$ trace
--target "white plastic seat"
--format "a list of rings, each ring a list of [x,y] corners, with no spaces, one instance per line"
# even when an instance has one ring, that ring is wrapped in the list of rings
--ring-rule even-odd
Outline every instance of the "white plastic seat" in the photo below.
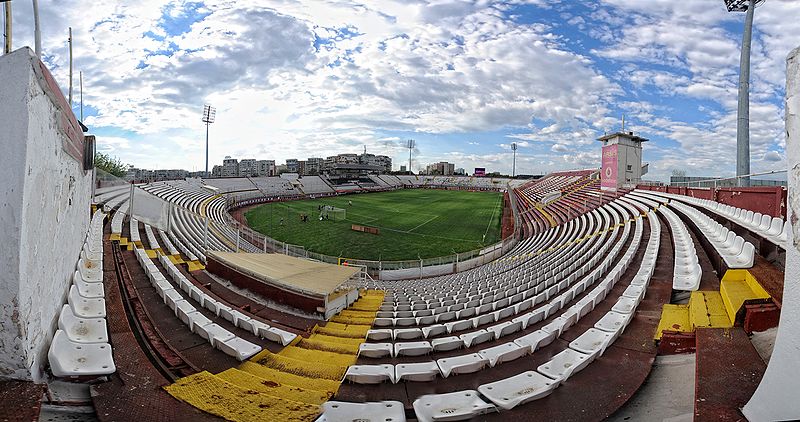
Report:
[[[104,288],[103,283],[99,282],[84,282],[80,276],[78,271],[75,271],[73,278],[73,284],[78,288],[78,292],[80,296],[87,298],[104,298]]]
[[[215,346],[225,353],[236,358],[240,361],[243,361],[259,353],[262,349],[261,347],[239,337],[233,337],[231,339],[217,343]]]
[[[676,272],[673,277],[673,290],[690,291],[695,291],[699,289],[702,272],[702,270],[699,263],[695,263],[685,272],[680,274]]]
[[[484,329],[479,330],[459,335],[459,336],[463,341],[466,348],[470,347],[493,339],[495,334]]]
[[[733,256],[723,256],[729,268],[750,268],[754,265],[755,253],[755,248],[753,244],[749,242],[745,242],[741,251],[737,254]]]
[[[74,315],[69,305],[64,304],[58,320],[58,328],[64,331],[69,340],[78,343],[108,343],[108,338],[106,320],[103,318],[80,318]]]
[[[371,358],[381,358],[393,355],[394,349],[392,343],[361,343],[359,347],[358,357],[363,356]]]
[[[254,319],[250,320],[250,322],[252,330],[251,331],[254,335],[259,336],[261,336],[260,333],[267,330],[271,327],[270,325],[258,320]]]
[[[409,340],[413,339],[422,338],[423,336],[422,330],[418,328],[408,328],[404,329],[393,329],[393,336],[395,340]]]
[[[217,347],[218,344],[229,340],[235,337],[235,335],[229,331],[215,323],[212,323],[201,327],[195,325],[196,333],[205,339],[207,339],[212,346]]]
[[[382,365],[353,365],[349,366],[345,374],[345,379],[351,382],[359,384],[377,384],[387,381],[395,383],[395,369],[393,365],[386,364]]]
[[[555,333],[556,338],[561,336],[561,335],[566,329],[567,324],[569,321],[568,319],[562,316],[559,316],[547,324],[542,327],[541,326],[541,330],[548,332]]]
[[[52,374],[57,377],[87,376],[106,375],[116,372],[111,346],[107,343],[78,343],[71,341],[63,330],[57,330],[48,352],[48,357]]]
[[[529,353],[533,353],[539,348],[546,346],[553,342],[557,335],[557,332],[550,332],[540,329],[525,335],[514,340],[514,343],[520,346],[529,348],[530,349]]]
[[[484,368],[489,363],[487,359],[477,353],[473,353],[471,354],[463,355],[439,359],[436,362],[440,369],[442,376],[445,378],[452,374],[454,375],[471,373],[476,372]]]
[[[265,330],[259,330],[259,336],[266,339],[286,346],[290,344],[297,338],[297,334],[292,333],[281,329],[276,327],[270,327]]]
[[[507,321],[505,322],[488,327],[486,330],[494,334],[494,339],[496,340],[506,335],[508,335],[520,330],[522,327],[522,321]]]
[[[477,391],[473,390],[466,390],[451,393],[424,395],[419,397],[413,403],[413,407],[419,422],[445,421],[451,421],[469,419],[496,410],[495,405],[487,403],[480,399]]]
[[[560,384],[560,380],[554,380],[534,371],[527,371],[520,374],[494,382],[485,384],[479,386],[478,390],[482,395],[490,400],[496,405],[503,409],[508,410],[525,403],[545,397],[551,393]]]
[[[448,322],[444,324],[446,328],[448,333],[456,332],[461,331],[468,329],[473,328],[473,324],[471,320],[460,320],[458,321]]]
[[[594,355],[589,355],[581,353],[569,348],[567,348],[554,356],[548,361],[538,367],[537,371],[542,374],[554,379],[564,381],[568,379],[572,374],[577,372],[584,368],[594,359]]]
[[[436,362],[432,361],[427,362],[399,364],[395,365],[395,379],[397,383],[402,380],[420,382],[426,382],[431,381],[441,374],[439,367]]]
[[[187,314],[187,324],[192,332],[198,333],[198,329],[203,327],[212,323],[212,321],[200,312],[195,312]]]
[[[646,290],[643,286],[639,285],[635,285],[631,284],[623,291],[622,296],[634,299],[639,303],[645,296]]]
[[[437,352],[454,350],[464,346],[464,341],[460,337],[454,336],[448,336],[450,337],[439,338],[430,340],[430,343],[433,349],[433,351]]]
[[[378,327],[385,327],[392,326],[393,324],[393,318],[375,318],[373,321],[373,326]]]
[[[74,315],[81,318],[105,318],[106,314],[105,303],[104,299],[100,298],[86,298],[81,296],[76,286],[72,285],[69,290],[68,303],[71,308]]]
[[[469,320],[472,321],[473,327],[476,328],[482,325],[495,322],[495,315],[492,313],[488,313],[490,314],[485,314],[474,317]]]
[[[189,315],[197,311],[197,309],[189,302],[185,300],[180,301],[176,302],[174,311],[176,315],[184,324],[189,325]]]
[[[164,301],[171,310],[175,311],[177,302],[184,301],[186,300],[183,297],[177,290],[173,289],[169,289],[164,291]]]
[[[385,340],[393,338],[393,329],[370,329],[367,333],[367,340],[378,341]]]
[[[424,355],[430,353],[433,349],[429,341],[418,341],[416,342],[402,342],[394,343],[394,356],[419,356]]]
[[[621,334],[622,332],[633,317],[633,313],[621,313],[613,311],[609,311],[595,323],[594,327],[607,332]]]
[[[396,401],[371,402],[365,403],[357,403],[334,401],[328,401],[322,404],[323,415],[316,421],[320,422],[353,421],[359,420],[370,421],[391,421],[404,422],[406,421],[403,403]]]
[[[569,348],[588,355],[595,354],[601,356],[610,343],[615,339],[614,334],[594,328],[590,328],[571,342],[570,341]]]
[[[509,342],[479,351],[478,353],[489,361],[489,365],[492,367],[502,363],[511,361],[526,355],[530,352],[530,348],[526,346],[521,346],[513,342]]]

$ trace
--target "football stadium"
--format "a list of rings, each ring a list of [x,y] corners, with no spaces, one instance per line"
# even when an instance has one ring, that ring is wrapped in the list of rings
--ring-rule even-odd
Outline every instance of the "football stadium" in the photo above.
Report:
[[[612,37],[587,30],[592,52],[567,64],[557,61],[584,44],[558,32],[561,25],[580,27],[592,17],[609,25],[675,22],[670,2],[599,2],[595,5],[421,2],[417,5],[304,2],[246,6],[210,3],[124,5],[100,2],[94,16],[59,15],[59,2],[4,0],[4,51],[0,58],[0,169],[3,181],[0,215],[0,421],[542,421],[776,421],[800,419],[800,171],[800,49],[757,31],[753,56],[760,75],[750,87],[750,50],[754,15],[786,32],[800,12],[791,2],[732,0],[686,5],[704,36],[742,35],[742,45],[687,46],[686,60],[708,60],[714,74],[730,74],[726,60],[741,61],[732,85],[712,95],[725,95],[730,116],[721,114],[708,98],[691,103],[699,116],[668,122],[669,112],[695,113],[672,101],[648,108],[631,102],[671,87],[688,98],[704,90],[680,85],[686,76],[616,66],[608,75],[636,74],[640,84],[608,86],[622,109],[642,108],[620,122],[609,116],[610,103],[575,86],[555,87],[579,66],[604,65],[640,48],[625,30],[626,48],[599,53]],[[413,107],[393,115],[385,105],[411,102],[412,89],[434,81],[433,71],[463,72],[447,83],[423,88],[429,104],[467,77],[459,54],[488,40],[526,37],[528,29],[547,36],[523,45],[556,49],[538,53],[547,71],[531,100],[500,95],[516,82],[512,77],[460,91],[457,96],[480,95],[434,107],[464,113],[487,108],[481,119],[469,117],[455,128]],[[346,70],[371,63],[402,79],[403,95]],[[485,79],[514,63],[500,47],[485,62],[465,61]],[[592,101],[591,111],[565,108],[573,97],[548,109],[543,85]],[[110,158],[109,151],[140,163],[181,162],[194,170],[145,170]],[[83,48],[88,97],[84,111],[84,73],[79,73],[79,95],[73,92],[73,43]],[[195,95],[205,101],[202,116],[186,114],[178,97]],[[196,72],[217,74],[221,86],[197,94]],[[275,73],[254,77],[262,62],[282,54]],[[701,132],[713,125],[730,138],[722,147]],[[272,56],[256,60],[246,44],[254,39]],[[522,106],[526,123],[486,123],[513,115]],[[262,128],[281,123],[276,138],[261,144]],[[174,123],[191,118],[195,127],[187,139]],[[127,83],[136,86],[128,97],[105,98]],[[290,31],[317,31],[298,46]],[[66,38],[47,31],[74,20]],[[266,35],[262,18],[285,27]],[[560,126],[559,115],[574,113],[574,126]],[[359,101],[338,98],[346,89],[357,89]],[[225,131],[210,132],[217,119],[229,118]],[[147,44],[143,58],[131,60],[139,42]],[[403,29],[377,29],[368,17]],[[343,29],[331,22],[352,17],[356,23]],[[780,70],[766,66],[777,48]],[[232,159],[227,153],[281,159]],[[381,61],[392,53],[404,57],[402,64]],[[290,97],[295,110],[271,106]],[[503,152],[481,149],[490,137]],[[607,115],[589,124],[583,112]],[[317,123],[326,125],[312,136],[303,131]],[[426,69],[424,76],[408,76],[414,65]],[[694,141],[676,146],[676,132]],[[317,92],[315,71],[327,76]],[[498,133],[512,126],[529,132]],[[239,49],[249,54],[213,56]],[[764,114],[771,103],[779,119]],[[443,35],[452,24],[462,32]],[[452,36],[453,43],[430,41]]]
[[[300,245],[310,251],[339,257],[363,260],[386,261],[441,257],[457,252],[466,252],[492,245],[500,239],[500,224],[503,213],[503,195],[499,193],[419,189],[400,189],[395,191],[335,197],[329,199],[282,202],[259,206],[245,213],[248,226],[279,241]],[[353,224],[378,229],[375,233],[352,230]],[[304,221],[302,216],[311,216]]]

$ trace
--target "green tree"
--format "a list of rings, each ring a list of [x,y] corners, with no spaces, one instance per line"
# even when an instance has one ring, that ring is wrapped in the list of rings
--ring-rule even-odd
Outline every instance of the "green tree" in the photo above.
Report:
[[[112,175],[120,178],[125,176],[129,167],[116,157],[112,157],[107,154],[98,152],[95,155],[94,161],[95,167],[104,171]]]

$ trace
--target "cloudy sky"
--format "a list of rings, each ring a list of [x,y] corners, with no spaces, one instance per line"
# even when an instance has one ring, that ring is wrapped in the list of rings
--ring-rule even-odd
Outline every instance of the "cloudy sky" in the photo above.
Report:
[[[652,140],[645,145],[644,160],[650,163],[651,178],[662,179],[677,169],[692,175],[732,175],[735,171],[735,131],[739,52],[744,14],[727,12],[722,0],[515,0],[502,2],[443,0],[322,0],[182,1],[156,0],[74,3],[57,0],[40,0],[44,59],[65,91],[68,84],[67,26],[73,27],[77,99],[78,70],[84,71],[84,121],[99,138],[98,149],[139,167],[203,169],[205,128],[200,119],[204,102],[217,106],[217,122],[211,126],[210,162],[218,164],[225,155],[282,160],[362,151],[391,155],[396,167],[408,161],[405,139],[417,140],[413,169],[443,159],[465,168],[481,167],[511,173],[511,142],[518,143],[517,172],[535,174],[561,169],[599,167],[599,135],[620,129],[621,116],[625,113],[627,129]],[[752,59],[751,150],[753,172],[786,167],[782,118],[786,54],[800,43],[800,0],[768,0],[756,13]],[[15,47],[32,44],[32,15],[29,1],[14,1]]]

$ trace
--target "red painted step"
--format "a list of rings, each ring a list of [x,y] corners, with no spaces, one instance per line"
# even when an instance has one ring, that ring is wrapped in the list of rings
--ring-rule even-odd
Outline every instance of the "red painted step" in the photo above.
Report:
[[[761,380],[766,369],[766,365],[755,349],[746,333],[739,327],[731,328],[700,328],[696,330],[696,371],[694,422],[715,421],[746,421],[740,410],[751,397]]]

